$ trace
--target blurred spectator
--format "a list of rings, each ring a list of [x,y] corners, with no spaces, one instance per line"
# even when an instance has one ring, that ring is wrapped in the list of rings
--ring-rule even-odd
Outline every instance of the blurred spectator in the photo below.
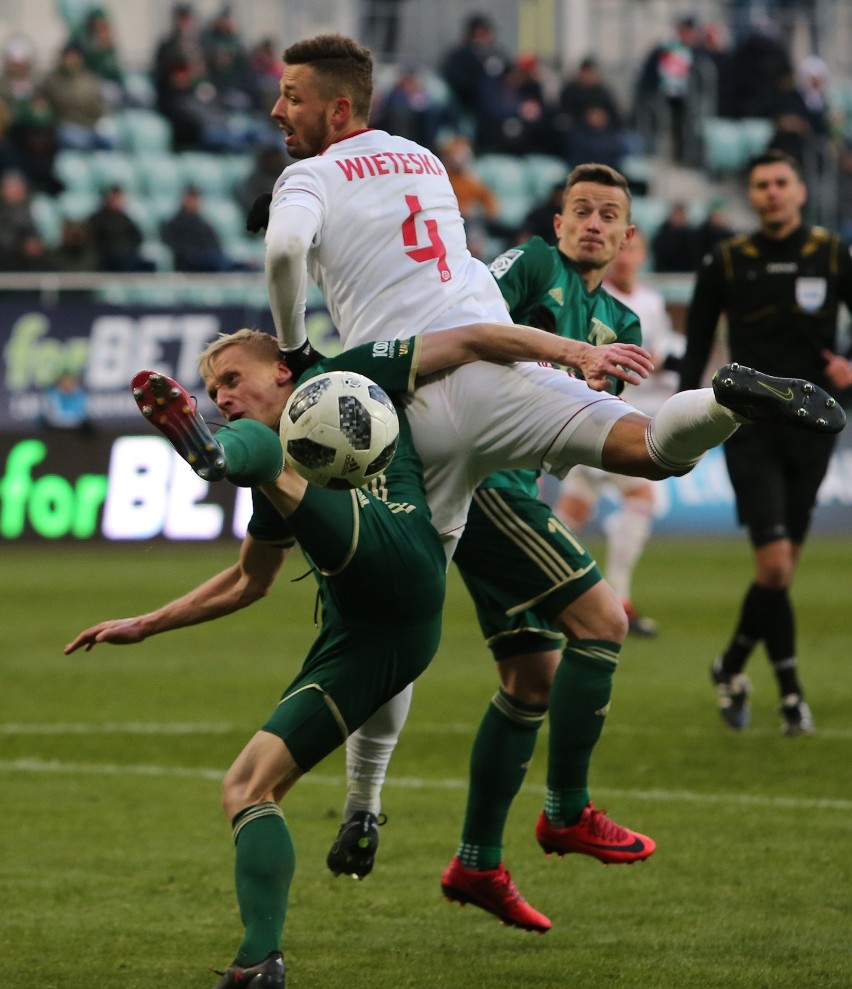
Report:
[[[59,148],[55,118],[45,96],[37,95],[26,105],[20,105],[9,132],[10,139],[15,147],[21,169],[25,174],[32,190],[56,196],[65,187],[55,174],[55,161]]]
[[[367,47],[371,48],[375,60],[393,62],[398,48],[401,10],[403,0],[365,0],[361,5],[363,10],[362,19],[362,36]]]
[[[260,109],[260,96],[250,64],[246,47],[238,32],[231,7],[227,4],[217,12],[208,26],[201,32],[200,40],[209,82],[215,87],[218,100],[222,106],[232,111],[251,112]]]
[[[88,224],[99,259],[99,270],[110,272],[138,272],[155,270],[155,265],[141,255],[140,250],[144,237],[139,227],[126,211],[126,201],[124,189],[115,185],[104,190],[101,205],[88,219]]]
[[[747,118],[751,117],[772,118],[776,111],[778,98],[784,80],[792,77],[793,69],[786,47],[776,28],[767,23],[751,32],[735,47],[732,57],[732,87],[734,95],[733,115],[737,118]]]
[[[701,28],[700,42],[694,52],[699,82],[705,96],[704,106],[708,114],[729,118],[734,114],[734,102],[733,53],[728,41],[724,25],[717,23],[708,23]]]
[[[725,204],[724,200],[717,198],[711,200],[708,205],[708,210],[704,220],[695,228],[696,256],[699,261],[707,255],[717,243],[733,236],[737,232],[729,226],[725,214]]]
[[[29,39],[22,36],[12,36],[4,45],[2,55],[3,64],[0,76],[0,96],[8,106],[14,119],[28,108],[37,92],[33,45]]]
[[[656,46],[647,55],[641,70],[637,86],[639,100],[658,100],[667,108],[669,120],[672,145],[672,154],[675,161],[682,163],[685,159],[687,134],[689,127],[688,107],[695,52],[700,40],[698,20],[692,16],[682,16],[675,22],[675,37]]]
[[[497,111],[494,115],[494,123],[501,126],[501,143],[494,149],[517,154],[535,153],[561,155],[564,149],[560,136],[554,125],[554,108],[548,98],[544,68],[535,55],[527,53],[520,56],[502,81],[502,101],[496,104]]]
[[[28,38],[15,36],[7,41],[3,49],[3,67],[0,76],[0,98],[12,114],[7,136],[14,150],[18,166],[28,179],[31,189],[53,195],[63,190],[63,186],[54,173],[54,162],[58,148],[55,119],[46,98],[39,94],[35,75],[33,47]]]
[[[480,179],[473,167],[473,149],[468,139],[462,136],[454,136],[441,146],[440,155],[459,204],[459,210],[465,222],[465,228],[469,250],[475,257],[484,258],[487,234],[498,223],[499,211],[499,201],[493,191]]]
[[[194,79],[192,69],[188,64],[178,63],[173,66],[169,79],[164,85],[158,105],[159,111],[172,125],[173,146],[176,151],[197,149],[206,151],[240,153],[251,150],[267,134],[268,126],[243,114],[234,114],[220,103],[215,87],[207,81]]]
[[[20,161],[16,146],[10,135],[10,131],[12,124],[12,114],[5,102],[0,97],[0,174],[12,170],[20,169]]]
[[[28,270],[34,249],[33,240],[39,240],[30,204],[30,196],[28,184],[22,173],[15,171],[9,171],[0,176],[0,270],[7,271]]]
[[[86,68],[100,79],[104,100],[109,107],[116,108],[121,106],[126,102],[125,81],[125,73],[115,41],[111,22],[105,7],[92,7],[87,13],[78,28],[73,32],[71,40],[79,46]]]
[[[836,119],[831,104],[829,68],[825,60],[815,54],[802,59],[796,70],[795,83],[795,90],[801,102],[802,113],[808,121],[813,134],[828,135],[834,130]]]
[[[395,83],[383,94],[375,93],[375,103],[371,117],[373,126],[410,139],[435,150],[442,131],[458,129],[459,119],[453,102],[441,99],[426,86],[418,68],[412,65],[401,66]]]
[[[605,108],[613,125],[622,127],[623,119],[611,90],[603,81],[597,61],[592,56],[588,56],[581,61],[575,74],[567,80],[560,91],[558,105],[560,112],[567,116],[569,127],[582,120],[586,109],[591,105]]]
[[[802,61],[794,77],[789,75],[780,78],[773,119],[775,129],[768,146],[785,152],[802,164],[816,164],[820,159],[822,148],[822,140],[831,136],[834,123],[830,107],[828,85],[828,66],[819,56],[810,56]]]
[[[223,251],[219,237],[214,228],[201,214],[202,194],[198,188],[190,185],[185,188],[178,210],[173,216],[162,224],[161,231],[162,240],[173,252],[175,270],[183,272],[219,272],[245,270],[245,266],[236,262]]]
[[[259,108],[263,114],[268,115],[278,98],[280,81],[283,72],[284,64],[277,46],[271,38],[263,38],[249,51],[249,60],[258,94]]]
[[[174,6],[172,12],[171,31],[157,45],[155,50],[152,73],[157,94],[158,105],[164,94],[171,85],[172,74],[179,65],[189,77],[190,88],[205,78],[206,66],[200,39],[200,30],[192,4],[180,3]]]
[[[848,142],[844,142],[839,152],[838,159],[838,176],[837,197],[839,217],[838,232],[847,245],[852,246],[852,145]]]
[[[247,177],[238,187],[235,192],[235,198],[247,211],[259,195],[266,193],[271,193],[273,186],[283,170],[291,161],[282,144],[272,146],[262,146],[256,153],[253,169]]]
[[[87,221],[67,218],[62,223],[60,244],[46,254],[46,265],[49,270],[61,272],[94,272],[100,270],[100,255],[93,242],[91,229]]]
[[[557,241],[554,224],[554,216],[562,212],[565,187],[565,180],[553,185],[546,199],[532,208],[524,220],[517,237],[517,243],[523,243],[535,236],[540,237],[551,245],[556,245]]]
[[[48,100],[56,121],[58,142],[60,147],[78,150],[108,149],[116,145],[115,132],[106,116],[108,108],[104,99],[98,77],[86,68],[81,49],[76,42],[68,42],[61,51],[56,65],[40,83],[39,92]]]
[[[683,203],[677,203],[672,206],[670,213],[653,236],[651,243],[653,254],[655,272],[695,272],[699,260],[696,233],[689,220],[686,208]]]
[[[617,170],[622,169],[622,160],[629,150],[629,141],[626,131],[614,125],[610,118],[606,107],[590,104],[585,109],[582,117],[569,132],[566,151],[567,160],[574,162],[595,162],[607,165]]]
[[[460,106],[473,122],[475,133],[474,142],[478,149],[489,137],[489,125],[493,121],[495,104],[503,104],[503,80],[511,68],[511,58],[498,46],[496,29],[492,20],[483,14],[474,14],[465,21],[462,41],[445,55],[442,63],[441,74],[454,94]]]
[[[40,413],[39,418],[42,428],[50,430],[75,430],[87,436],[94,430],[88,412],[88,397],[78,378],[68,371],[60,374],[53,385],[44,390],[40,398]]]

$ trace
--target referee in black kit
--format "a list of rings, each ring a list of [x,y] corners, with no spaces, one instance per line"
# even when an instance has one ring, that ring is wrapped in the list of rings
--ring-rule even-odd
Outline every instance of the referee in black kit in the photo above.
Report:
[[[723,241],[702,261],[687,318],[687,347],[681,366],[681,390],[698,387],[710,354],[720,314],[726,313],[730,360],[778,376],[805,377],[837,396],[852,385],[852,364],[836,351],[837,317],[841,301],[852,313],[852,255],[836,234],[801,222],[806,193],[797,161],[772,148],[749,161],[747,195],[758,220],[758,231]],[[740,730],[748,727],[750,682],[742,672],[752,650],[763,641],[779,687],[783,732],[792,736],[814,732],[814,721],[798,676],[794,617],[789,591],[817,497],[835,442],[835,435],[803,433],[783,424],[744,425],[725,444],[725,457],[736,500],[739,522],[748,529],[754,555],[754,578],[745,595],[732,637],[711,668],[721,716],[729,727]]]

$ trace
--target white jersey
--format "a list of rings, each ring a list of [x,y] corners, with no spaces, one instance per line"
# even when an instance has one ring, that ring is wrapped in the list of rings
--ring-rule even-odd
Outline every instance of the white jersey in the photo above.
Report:
[[[678,390],[678,372],[662,370],[662,363],[667,356],[681,357],[685,348],[685,337],[674,330],[662,294],[648,285],[637,284],[631,292],[622,291],[605,278],[603,285],[608,293],[629,307],[640,319],[643,347],[650,352],[659,370],[638,386],[627,385],[622,393],[623,397],[637,409],[652,416],[664,401]]]
[[[458,204],[442,163],[434,153],[412,141],[370,128],[336,142],[320,155],[290,164],[275,183],[269,223],[274,224],[276,212],[292,205],[306,208],[317,220],[317,229],[308,252],[308,270],[320,289],[340,335],[344,349],[380,339],[393,339],[480,321],[511,322],[504,299],[486,266],[470,254]]]

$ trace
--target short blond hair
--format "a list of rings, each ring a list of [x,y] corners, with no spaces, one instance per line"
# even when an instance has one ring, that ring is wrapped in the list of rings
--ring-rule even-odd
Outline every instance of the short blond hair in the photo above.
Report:
[[[269,334],[255,329],[247,328],[242,328],[231,333],[222,333],[207,345],[198,358],[198,368],[202,378],[205,379],[213,374],[212,361],[214,356],[230,346],[243,346],[258,359],[272,363],[284,360],[277,339]]]

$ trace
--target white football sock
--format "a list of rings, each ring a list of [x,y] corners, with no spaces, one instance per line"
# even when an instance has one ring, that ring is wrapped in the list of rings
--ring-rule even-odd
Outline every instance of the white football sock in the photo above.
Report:
[[[603,526],[607,539],[606,568],[606,579],[615,592],[622,601],[630,601],[633,572],[651,533],[653,507],[646,499],[624,498],[621,508],[609,516]]]
[[[381,790],[385,780],[387,768],[408,714],[413,693],[413,683],[409,685],[381,707],[356,731],[349,736],[346,743],[347,791],[342,820],[348,820],[355,811],[368,811],[378,816],[381,808]]]
[[[654,416],[646,431],[646,443],[650,459],[673,475],[686,474],[707,451],[723,442],[739,427],[739,423],[732,412],[717,402],[711,388],[705,388],[677,393],[666,400]]]

